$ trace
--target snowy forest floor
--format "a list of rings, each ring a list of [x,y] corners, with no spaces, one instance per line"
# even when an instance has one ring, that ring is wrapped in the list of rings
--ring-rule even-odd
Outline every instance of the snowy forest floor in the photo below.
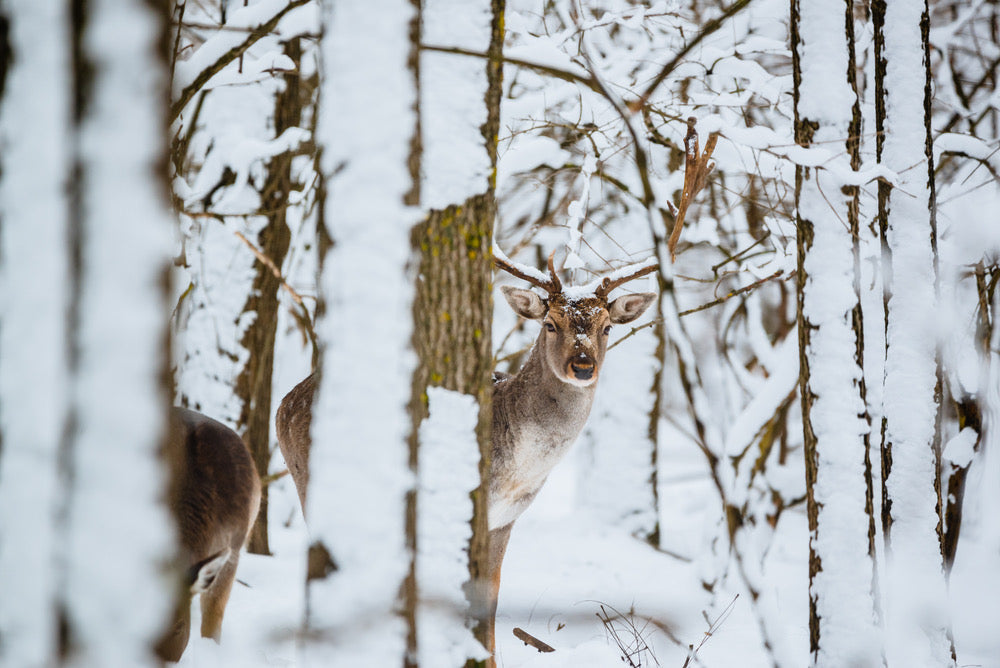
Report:
[[[661,523],[666,548],[690,560],[658,551],[615,528],[598,524],[578,501],[587,491],[577,489],[579,459],[571,454],[555,471],[534,504],[516,524],[505,560],[497,621],[498,665],[507,668],[578,668],[628,666],[683,667],[688,644],[701,645],[694,666],[755,668],[773,665],[763,648],[751,600],[734,574],[718,588],[715,608],[701,580],[711,567],[702,560],[718,517],[718,504],[698,452],[677,450],[664,457],[661,476]],[[270,511],[272,557],[244,554],[227,611],[221,645],[197,636],[200,615],[196,600],[192,612],[192,639],[179,666],[208,667],[300,666],[295,637],[303,607],[306,530],[291,480],[286,477],[271,486]],[[951,601],[959,667],[1000,668],[1000,554],[991,554],[978,540],[975,525],[963,527],[963,538],[951,579]],[[764,576],[770,591],[776,592],[780,651],[795,665],[808,665],[808,537],[804,506],[783,513],[765,562]],[[557,650],[542,655],[513,636],[512,628],[519,627]],[[629,665],[600,615],[617,611],[626,615],[610,625],[632,655]],[[639,629],[638,637],[630,630],[629,621]]]

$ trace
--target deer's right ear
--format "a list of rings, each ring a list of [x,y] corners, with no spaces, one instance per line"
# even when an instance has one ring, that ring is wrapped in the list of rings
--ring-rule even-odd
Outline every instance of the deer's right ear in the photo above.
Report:
[[[546,307],[541,297],[531,290],[527,289],[516,288],[511,286],[501,286],[501,290],[506,300],[511,307],[518,315],[527,319],[537,320],[543,318],[546,311]]]

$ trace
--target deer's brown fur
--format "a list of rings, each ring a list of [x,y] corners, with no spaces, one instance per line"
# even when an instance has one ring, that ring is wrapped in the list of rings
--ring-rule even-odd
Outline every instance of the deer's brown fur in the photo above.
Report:
[[[165,660],[178,661],[186,646],[190,631],[190,606],[193,595],[199,593],[202,612],[201,636],[219,640],[224,613],[234,581],[240,553],[259,508],[261,491],[260,480],[248,449],[240,437],[225,425],[196,412],[181,408],[173,408],[171,415],[167,454],[171,469],[169,504],[177,524],[183,580],[176,598],[176,608],[172,624],[159,641],[155,651]]]
[[[555,272],[551,256],[547,281],[504,260],[497,260],[498,266],[546,291],[545,298],[531,290],[506,286],[501,289],[511,308],[522,317],[542,322],[542,329],[523,368],[516,375],[496,374],[493,397],[492,460],[489,473],[487,506],[489,518],[488,601],[481,604],[486,618],[487,648],[491,653],[495,650],[494,621],[498,597],[501,566],[513,524],[536,496],[551,471],[581,432],[588,418],[606,350],[610,325],[630,322],[639,317],[656,297],[653,293],[629,294],[610,301],[607,294],[622,284],[656,269],[651,265],[602,283],[587,296],[564,290]],[[312,374],[296,386],[283,400],[276,416],[279,444],[297,488],[304,510],[307,491],[311,414],[317,379]]]

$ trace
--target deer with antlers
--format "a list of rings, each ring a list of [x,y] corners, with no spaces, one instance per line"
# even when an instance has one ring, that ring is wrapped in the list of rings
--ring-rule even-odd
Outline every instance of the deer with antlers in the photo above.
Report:
[[[492,654],[495,648],[494,621],[498,597],[501,565],[514,521],[525,511],[540,490],[550,472],[583,430],[591,409],[612,325],[631,322],[641,315],[657,296],[652,293],[628,294],[610,300],[610,293],[624,283],[656,271],[655,261],[618,271],[591,286],[563,288],[550,255],[547,276],[536,270],[511,262],[498,251],[494,260],[497,267],[545,291],[544,297],[531,289],[503,286],[501,290],[509,305],[520,317],[541,322],[542,328],[525,365],[515,375],[494,374],[491,469],[489,473],[487,501],[490,542],[486,599],[477,613],[486,618],[487,648]],[[296,486],[304,511],[309,475],[310,428],[317,377],[311,374],[285,396],[276,415],[278,442]]]
[[[489,556],[489,651],[494,651],[493,626],[498,598],[501,566],[514,521],[526,510],[542,487],[550,472],[581,433],[590,413],[612,325],[630,323],[639,317],[657,297],[654,293],[627,294],[610,300],[613,289],[656,270],[657,264],[649,262],[617,272],[590,286],[564,288],[555,270],[551,254],[548,263],[548,276],[514,264],[498,252],[494,260],[497,267],[545,291],[544,297],[530,289],[502,286],[501,290],[510,307],[521,317],[541,322],[542,328],[525,364],[515,375],[494,374],[492,456],[488,488]]]

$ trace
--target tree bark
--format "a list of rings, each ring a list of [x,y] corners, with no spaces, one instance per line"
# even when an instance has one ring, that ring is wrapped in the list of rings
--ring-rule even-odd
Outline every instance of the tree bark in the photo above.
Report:
[[[236,380],[235,391],[243,406],[236,426],[249,447],[258,471],[263,478],[268,474],[272,454],[271,429],[272,378],[274,365],[274,349],[279,307],[280,278],[265,264],[258,261],[252,287],[242,312],[256,314],[239,344],[249,352],[249,358]],[[291,236],[286,219],[289,205],[289,195],[300,187],[292,179],[291,163],[296,156],[290,150],[277,155],[268,162],[266,178],[261,196],[261,213],[267,217],[267,224],[258,235],[258,247],[277,267],[281,267],[289,247]],[[303,99],[299,69],[301,50],[299,38],[294,38],[284,44],[284,52],[296,65],[295,71],[284,76],[285,87],[275,99],[274,136],[301,124],[303,107],[308,101]],[[260,511],[249,538],[247,551],[257,554],[270,554],[268,535],[268,486],[263,486],[261,496]]]
[[[486,484],[490,461],[492,421],[492,252],[493,222],[496,215],[495,175],[502,77],[503,0],[469,5],[470,16],[490,12],[486,49],[489,57],[486,61],[470,60],[458,61],[464,67],[481,68],[478,76],[485,91],[463,81],[463,89],[454,92],[464,98],[481,96],[485,119],[476,136],[456,132],[454,151],[484,153],[475,159],[485,167],[481,179],[473,179],[465,200],[443,205],[440,182],[449,178],[443,173],[428,173],[428,186],[413,190],[410,197],[432,207],[424,220],[413,228],[411,239],[414,254],[419,257],[419,275],[413,309],[413,344],[419,360],[413,377],[410,406],[412,424],[410,462],[416,471],[420,465],[419,425],[428,417],[428,387],[439,387],[472,396],[478,406],[478,422],[474,436],[478,443],[479,485],[471,494],[473,503],[472,536],[468,549],[469,581],[466,591],[474,634],[483,645],[489,647],[487,611],[488,526],[486,508]],[[430,110],[421,106],[421,124],[431,149],[441,145],[440,120],[428,116],[440,108],[432,104]],[[422,171],[432,172],[441,166],[434,155],[425,162],[422,145],[415,146],[413,165],[422,165]],[[425,70],[421,68],[419,78],[423,96],[438,94],[433,89],[442,83],[425,80]],[[419,510],[411,497],[408,518],[415,541]],[[410,584],[411,608],[416,615],[417,576],[411,572]],[[431,54],[432,59],[465,58],[461,56]]]

